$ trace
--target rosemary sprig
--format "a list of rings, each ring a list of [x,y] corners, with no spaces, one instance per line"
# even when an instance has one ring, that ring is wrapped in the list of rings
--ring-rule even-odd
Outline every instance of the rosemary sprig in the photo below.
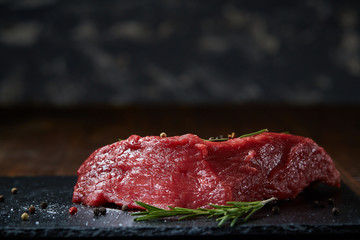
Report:
[[[242,138],[252,136],[263,133],[264,132],[268,132],[268,129],[264,129],[251,133],[245,134],[238,137],[238,138]],[[204,139],[205,141],[216,142],[226,141],[230,139],[231,138],[215,138],[213,139]]]
[[[277,199],[273,197],[266,200],[261,201],[247,202],[227,202],[228,205],[216,205],[208,204],[214,209],[207,209],[203,208],[193,209],[177,207],[170,207],[169,205],[170,210],[160,208],[141,202],[135,201],[138,205],[146,209],[146,211],[133,213],[132,216],[141,216],[134,219],[136,221],[143,221],[156,219],[160,219],[170,217],[178,217],[177,220],[182,220],[201,216],[216,217],[216,221],[219,221],[218,226],[224,225],[227,221],[231,221],[229,226],[233,227],[239,219],[242,219],[244,222],[248,220],[250,216],[251,216],[265,205],[270,202]]]

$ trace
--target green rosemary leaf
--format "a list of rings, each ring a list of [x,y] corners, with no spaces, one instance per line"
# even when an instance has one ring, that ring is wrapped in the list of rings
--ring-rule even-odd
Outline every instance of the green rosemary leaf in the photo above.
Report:
[[[148,212],[146,211],[140,211],[142,212],[138,212],[132,213],[132,216],[139,216],[144,215],[148,215]]]
[[[233,208],[233,206],[216,205],[210,204],[209,204],[211,207],[219,209],[229,208]],[[227,204],[230,204],[228,201]]]
[[[163,209],[155,207],[156,206],[149,205],[145,203],[141,202],[135,201],[136,204],[148,210],[148,211],[152,211],[163,210]]]
[[[251,133],[245,134],[240,136],[239,138],[242,138],[252,136],[263,133],[264,132],[268,132],[268,129],[264,129]]]
[[[193,218],[205,215],[207,215],[207,213],[195,213],[197,214],[193,213],[195,214],[191,214],[183,216],[177,219],[180,221],[183,220],[190,218]]]
[[[218,227],[219,226],[225,225],[223,224],[228,221],[230,218],[230,216],[228,215],[224,215],[224,216],[217,219],[216,220],[221,222],[218,223]]]
[[[236,218],[235,216],[231,222],[230,227],[234,227],[239,217],[240,216],[236,216]]]
[[[220,142],[229,140],[229,138],[216,138],[218,139],[214,138],[216,139],[204,139],[205,141],[216,142]]]
[[[251,133],[245,134],[238,137],[238,138],[242,138],[252,136],[263,133],[264,132],[268,132],[268,129],[264,129]],[[210,139],[204,139],[202,140],[213,142],[218,142],[227,141],[230,139],[228,138],[214,138]]]
[[[161,219],[157,216],[150,215],[146,215],[144,216],[138,217],[133,220],[136,221],[145,221],[152,220]]]
[[[255,205],[259,205],[262,201],[258,201],[254,202],[228,202],[226,203],[232,206],[239,207],[237,208],[246,207],[250,207]]]
[[[261,208],[262,208],[262,206],[257,208],[252,209],[250,213],[244,218],[244,222],[245,222],[257,211]]]
[[[219,222],[218,226],[222,226],[227,222],[231,220],[230,226],[234,226],[241,217],[245,223],[256,211],[260,210],[263,206],[272,201],[277,199],[273,197],[266,200],[261,201],[247,202],[228,202],[229,205],[224,206],[220,205],[215,205],[209,204],[209,206],[215,207],[212,209],[203,208],[193,209],[178,207],[169,207],[170,210],[158,208],[154,206],[141,202],[135,202],[140,206],[148,210],[147,211],[138,213],[133,213],[132,216],[141,216],[134,219],[136,221],[142,221],[158,219],[166,218],[171,217],[179,217],[178,220],[182,220],[201,216],[214,217],[218,217],[215,219]]]

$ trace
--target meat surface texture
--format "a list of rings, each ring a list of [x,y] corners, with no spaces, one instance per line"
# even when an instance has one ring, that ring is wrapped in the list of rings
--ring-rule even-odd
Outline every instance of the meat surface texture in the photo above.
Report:
[[[206,141],[193,134],[161,138],[156,136],[144,137],[133,135],[127,139],[103,147],[93,152],[77,171],[78,180],[74,188],[73,202],[82,202],[87,205],[96,206],[114,203],[120,206],[126,205],[131,208],[142,209],[133,201],[141,201],[162,208],[172,206],[192,208],[208,207],[208,203],[222,205],[229,201],[254,201],[275,197],[281,200],[294,198],[305,188],[314,182],[321,182],[330,185],[340,187],[340,175],[329,155],[311,139],[288,134],[266,132],[253,136],[241,138],[236,138],[221,142]]]

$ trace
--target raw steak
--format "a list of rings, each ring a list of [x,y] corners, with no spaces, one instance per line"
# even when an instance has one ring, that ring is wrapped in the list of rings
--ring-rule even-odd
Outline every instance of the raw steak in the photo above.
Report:
[[[340,187],[340,175],[329,155],[311,139],[293,135],[268,132],[249,137],[232,139],[222,142],[214,142],[206,141],[193,134],[161,138],[156,136],[144,137],[133,135],[126,140],[120,141],[103,147],[93,152],[77,171],[78,180],[74,188],[73,202],[82,202],[87,205],[96,206],[112,203],[119,205],[127,205],[131,208],[142,209],[133,202],[140,201],[163,208],[170,206],[193,208],[207,207],[209,203],[225,205],[227,201],[252,201],[275,197],[282,199],[295,198],[302,190],[313,182],[318,182]]]

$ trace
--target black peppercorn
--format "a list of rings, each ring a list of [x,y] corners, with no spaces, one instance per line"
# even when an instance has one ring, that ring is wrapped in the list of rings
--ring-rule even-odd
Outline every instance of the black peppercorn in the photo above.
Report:
[[[334,200],[331,198],[328,199],[328,204],[331,206],[335,205],[334,204]]]
[[[98,208],[94,208],[93,211],[95,216],[101,215],[100,214],[100,209]]]
[[[42,202],[40,205],[41,210],[42,209],[46,209],[48,205],[46,202]]]
[[[102,215],[105,215],[106,213],[106,208],[102,207],[99,209],[99,210]]]
[[[4,202],[4,196],[2,195],[0,195],[0,202]]]
[[[313,203],[313,207],[316,208],[324,208],[325,207],[323,203],[320,201],[315,200]]]
[[[280,208],[277,206],[273,206],[272,208],[272,212],[275,214],[279,214],[280,212]]]

